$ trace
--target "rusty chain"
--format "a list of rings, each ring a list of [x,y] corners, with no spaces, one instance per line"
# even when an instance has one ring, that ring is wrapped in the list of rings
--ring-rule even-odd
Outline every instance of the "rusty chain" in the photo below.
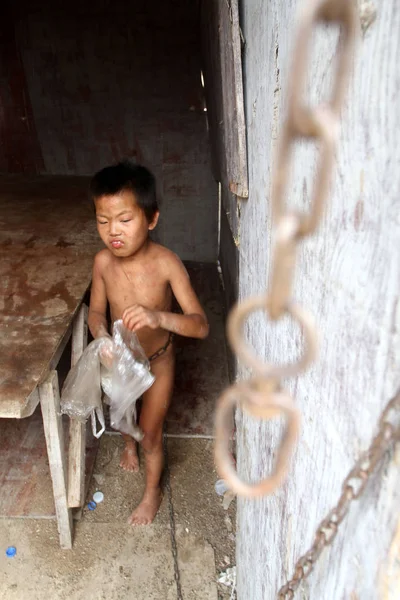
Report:
[[[378,432],[367,451],[365,451],[345,479],[342,485],[342,492],[338,502],[323,520],[317,529],[312,547],[296,562],[292,579],[282,586],[278,593],[277,600],[292,600],[296,591],[304,579],[308,577],[313,570],[315,563],[326,546],[331,545],[337,534],[339,526],[349,511],[351,503],[362,495],[374,470],[385,454],[396,441],[400,441],[400,423],[393,423],[391,412],[400,413],[400,391],[388,404],[381,415]]]
[[[216,426],[215,461],[220,474],[235,493],[247,497],[254,497],[272,493],[283,481],[296,440],[299,426],[299,414],[289,394],[282,390],[281,382],[282,378],[298,376],[314,359],[317,351],[317,336],[313,318],[307,311],[290,300],[296,262],[296,253],[298,245],[304,237],[313,233],[321,220],[333,165],[335,148],[338,131],[339,114],[348,80],[356,34],[355,5],[351,0],[312,0],[307,2],[301,16],[294,54],[289,90],[288,115],[282,131],[272,183],[271,200],[275,240],[269,290],[264,296],[248,299],[234,307],[228,318],[227,330],[229,342],[237,356],[254,373],[249,381],[236,383],[225,391],[218,401],[216,413]],[[229,451],[229,439],[232,427],[232,411],[237,404],[245,411],[261,419],[269,419],[280,413],[286,418],[286,428],[279,448],[273,474],[255,485],[243,482],[235,471]],[[273,322],[288,314],[302,326],[306,346],[301,357],[296,363],[280,366],[263,363],[246,343],[243,333],[244,324],[249,315],[262,309]],[[340,25],[341,33],[338,46],[338,60],[335,80],[331,97],[328,103],[314,107],[308,106],[303,99],[308,64],[309,46],[314,27],[321,22]],[[285,198],[289,178],[291,147],[300,139],[314,140],[320,151],[319,165],[312,195],[310,213],[302,214],[286,209]]]

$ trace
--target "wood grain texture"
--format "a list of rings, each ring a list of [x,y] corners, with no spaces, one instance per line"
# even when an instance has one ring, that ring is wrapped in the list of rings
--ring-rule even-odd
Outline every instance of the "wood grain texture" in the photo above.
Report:
[[[338,499],[342,480],[374,434],[380,411],[400,385],[399,365],[400,353],[400,199],[400,146],[397,139],[400,128],[400,38],[400,9],[395,0],[379,4],[377,19],[360,40],[346,106],[343,112],[338,158],[329,203],[319,232],[301,247],[293,296],[315,314],[320,332],[320,356],[312,369],[295,381],[286,382],[303,415],[302,432],[286,484],[274,495],[256,502],[240,500],[238,504],[238,599],[267,600],[275,598],[278,589],[292,573],[296,559],[310,547],[316,526]],[[286,112],[286,87],[299,1],[245,0],[242,23],[246,41],[245,64],[245,88],[247,108],[250,200],[242,205],[239,280],[241,298],[265,289],[271,254],[270,194],[275,144]],[[388,455],[367,489],[364,497],[353,506],[331,549],[325,552],[297,597],[318,600],[354,599],[374,600],[380,596],[380,582],[397,524],[400,499],[398,458]],[[238,414],[238,467],[244,478],[255,481],[267,470],[274,458],[279,426],[260,423]],[[260,313],[250,319],[246,330],[249,341],[260,355],[276,363],[293,359],[300,350],[301,336],[286,319],[275,325],[267,324]],[[337,34],[323,28],[313,38],[312,63],[305,93],[313,104],[328,96]],[[296,149],[287,201],[292,207],[307,211],[317,152],[308,144]]]
[[[237,0],[201,0],[201,19],[203,67],[205,74],[205,91],[208,111],[207,115],[209,123],[214,175],[222,184],[222,204],[236,240],[239,236],[240,197],[248,197],[248,172],[243,90],[241,48],[238,8]]]
[[[68,507],[67,494],[67,479],[64,438],[61,414],[57,371],[52,371],[44,382],[39,386],[40,400],[50,469],[52,481],[57,521],[61,549],[72,549],[72,515],[71,511]]]
[[[85,482],[85,457],[86,425],[75,419],[70,419],[69,428],[69,446],[68,469],[68,507],[80,507],[84,504]],[[88,331],[87,321],[88,307],[83,303],[74,321],[72,332],[71,363],[71,368],[78,362],[87,345]]]
[[[219,12],[218,22],[219,26],[221,61],[222,98],[224,115],[223,129],[224,133],[224,148],[230,191],[240,197],[248,198],[248,178],[245,118],[244,111],[240,32],[239,27],[238,0],[219,0],[218,4]]]

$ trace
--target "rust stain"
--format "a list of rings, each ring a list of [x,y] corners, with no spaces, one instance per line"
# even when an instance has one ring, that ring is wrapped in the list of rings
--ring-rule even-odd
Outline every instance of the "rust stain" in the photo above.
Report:
[[[364,212],[364,204],[363,200],[360,199],[357,203],[354,213],[354,226],[356,231],[358,232],[360,228],[360,226],[363,220]]]
[[[63,237],[60,237],[58,241],[55,245],[58,247],[62,248],[66,248],[72,246],[74,246],[74,244],[66,241]]]
[[[64,280],[44,289],[32,288],[28,282],[28,274],[22,273],[18,276],[18,281],[11,294],[7,296],[5,303],[5,314],[15,314],[33,316],[46,315],[46,303],[51,299],[60,299],[64,301],[68,310],[72,310],[76,305],[77,300],[69,291]]]
[[[38,242],[39,236],[35,235],[34,235],[32,236],[31,236],[26,240],[24,244],[26,248],[33,248],[34,245],[37,240]]]

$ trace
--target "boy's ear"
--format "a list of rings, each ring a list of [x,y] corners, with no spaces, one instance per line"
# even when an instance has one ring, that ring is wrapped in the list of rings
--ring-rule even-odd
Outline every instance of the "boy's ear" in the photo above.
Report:
[[[158,210],[154,215],[153,219],[151,223],[150,222],[148,228],[151,232],[155,228],[158,222],[160,214]]]

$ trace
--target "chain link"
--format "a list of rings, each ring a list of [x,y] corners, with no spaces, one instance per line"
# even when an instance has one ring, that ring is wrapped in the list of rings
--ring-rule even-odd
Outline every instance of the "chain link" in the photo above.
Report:
[[[177,592],[177,600],[183,600],[180,577],[180,573],[178,559],[178,554],[176,538],[176,529],[174,511],[172,496],[171,481],[168,455],[167,436],[164,432],[163,438],[164,454],[165,464],[164,468],[165,476],[165,484],[167,492],[169,512],[171,545],[174,565],[174,575]]]
[[[251,381],[238,383],[227,390],[218,401],[216,415],[216,434],[215,457],[218,470],[233,491],[243,496],[250,497],[271,493],[280,485],[286,473],[289,459],[296,441],[299,419],[299,415],[290,396],[281,389],[281,379],[297,376],[314,360],[317,350],[317,336],[313,318],[306,310],[293,302],[291,296],[296,263],[297,247],[304,237],[313,233],[320,222],[328,190],[333,165],[335,148],[338,132],[339,114],[348,80],[356,33],[356,19],[354,2],[350,0],[312,0],[306,3],[299,25],[289,88],[288,116],[282,130],[272,182],[271,201],[274,230],[274,248],[269,289],[267,293],[259,297],[247,299],[234,307],[228,318],[227,330],[229,342],[237,356],[253,373]],[[254,485],[249,485],[240,480],[233,467],[229,452],[229,437],[231,430],[231,412],[237,403],[248,412],[262,419],[270,419],[280,411],[286,415],[286,429],[283,440],[278,450],[275,471],[271,476]],[[304,349],[297,362],[280,366],[267,364],[257,357],[245,341],[243,331],[246,319],[253,313],[260,310],[274,322],[286,315],[299,322],[304,334]],[[309,47],[314,27],[320,22],[337,24],[340,28],[336,76],[331,97],[326,104],[315,107],[308,107],[303,99],[308,63]],[[286,208],[285,199],[289,180],[290,162],[293,145],[303,138],[316,142],[320,157],[309,213],[296,213]],[[331,538],[335,533],[331,527],[325,534]],[[279,399],[284,396],[284,410]]]
[[[316,562],[324,548],[331,545],[337,534],[339,526],[347,514],[353,501],[358,499],[364,491],[378,464],[394,443],[400,441],[400,425],[389,420],[389,413],[393,412],[400,413],[400,391],[388,404],[383,412],[380,420],[378,433],[372,441],[369,448],[362,455],[345,479],[342,485],[342,492],[337,504],[328,514],[317,529],[313,543],[308,552],[297,561],[292,579],[282,586],[278,593],[277,600],[287,600],[292,599],[301,582],[309,576],[313,569]]]

